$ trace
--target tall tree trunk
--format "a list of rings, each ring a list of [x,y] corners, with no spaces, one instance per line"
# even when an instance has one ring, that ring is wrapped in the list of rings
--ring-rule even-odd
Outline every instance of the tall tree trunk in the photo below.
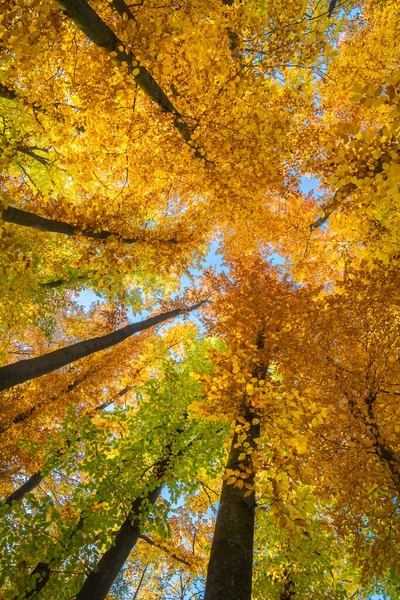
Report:
[[[18,488],[5,499],[5,504],[10,506],[13,502],[22,500],[26,494],[31,492],[38,486],[39,486],[43,479],[40,471],[35,473],[30,477],[29,477],[27,481]]]
[[[145,483],[147,491],[144,496],[140,495],[132,503],[127,517],[116,534],[113,545],[104,554],[97,564],[96,569],[89,574],[78,594],[74,596],[75,600],[101,600],[105,599],[110,588],[132,550],[141,536],[141,519],[156,502],[162,490],[163,480],[171,469],[171,461],[184,454],[184,448],[173,454],[172,449],[173,439],[165,448],[166,455],[153,466],[153,474]],[[60,562],[38,563],[32,572],[31,577],[38,575],[34,587],[24,595],[18,594],[11,600],[19,600],[23,598],[34,598],[45,586],[49,582],[53,569],[59,569],[60,565],[66,556]],[[67,540],[71,540],[75,533],[84,527],[85,517],[81,516],[77,524],[70,533]],[[174,434],[178,435],[183,433],[183,429],[177,429]],[[193,444],[193,440],[187,444],[186,448]]]
[[[239,489],[225,480],[223,484],[208,568],[204,600],[251,600],[253,551],[255,508],[255,495],[254,490],[245,498],[246,487]],[[238,435],[235,431],[232,442],[226,468],[232,471],[237,471],[240,464],[251,465],[251,459],[248,454],[245,460],[239,460],[239,456],[243,451],[242,447],[234,448],[238,441]],[[254,415],[250,411],[244,416],[250,424],[246,440],[252,448],[256,447],[254,439],[259,437],[260,425],[252,423]],[[253,474],[245,483],[253,484],[255,478]]]
[[[200,152],[193,145],[190,129],[182,116],[150,73],[138,60],[132,51],[127,51],[125,45],[99,16],[95,10],[84,0],[57,0],[64,13],[94,44],[112,54],[115,61],[118,65],[123,64],[139,86],[150,99],[164,112],[172,115],[175,128],[179,131],[185,141],[190,144],[198,158],[204,158]]]
[[[366,410],[366,414],[347,393],[344,394],[347,400],[352,416],[356,419],[362,422],[369,434],[373,450],[381,464],[389,473],[393,484],[400,496],[400,458],[381,436],[380,431],[375,415],[374,404],[378,394],[371,392],[364,398],[364,403]]]
[[[13,425],[16,425],[25,421],[35,412],[44,405],[50,405],[58,399],[57,394],[48,400],[48,402],[43,401],[38,403],[34,405],[22,412],[17,414],[9,423],[0,426],[0,434],[2,434],[9,430]],[[82,376],[77,379],[73,382],[68,385],[61,393],[69,393],[75,389],[79,385],[83,382],[90,376],[97,372],[99,370],[98,368],[87,372]]]
[[[382,464],[388,469],[393,483],[399,495],[400,495],[400,459],[389,445],[385,441],[382,437],[376,420],[374,405],[376,399],[376,395],[371,393],[366,399],[367,411],[368,417],[365,419],[366,425],[371,434],[373,441],[375,453]]]
[[[143,570],[138,584],[134,594],[132,598],[132,600],[136,600],[138,597],[139,592],[145,575],[149,567],[147,564],[146,566]]]
[[[131,244],[142,241],[139,237],[130,238],[126,238],[115,233],[105,230],[96,232],[81,230],[77,226],[73,226],[66,222],[50,219],[10,206],[2,211],[1,215],[1,219],[6,222],[31,228],[45,232],[62,234],[68,236],[80,236],[91,239],[104,240],[114,236],[124,243]],[[163,241],[172,245],[178,243],[174,238]],[[58,284],[41,284],[51,287],[56,287]],[[160,239],[157,243],[163,243]]]
[[[133,323],[111,333],[106,335],[79,342],[32,359],[22,360],[0,368],[0,391],[8,389],[16,385],[47,374],[89,355],[108,348],[120,343],[134,334],[155,326],[184,313],[195,310],[201,306],[206,301],[201,301],[185,311],[183,308],[175,309],[158,315],[137,323]]]
[[[61,279],[53,280],[39,284],[42,288],[54,289],[62,286],[67,284],[70,286],[81,283],[80,285],[84,284],[85,280],[87,280],[90,278],[86,275],[79,275],[69,280],[65,279]]]
[[[53,568],[58,568],[59,564],[39,562],[30,574],[30,578],[33,585],[30,589],[19,592],[11,600],[29,600],[37,597],[38,594],[42,591],[49,581],[51,577]],[[62,545],[65,550],[67,542],[70,542],[76,533],[83,528],[84,522],[84,518],[81,517],[74,527],[69,530],[67,538]]]
[[[128,558],[132,550],[136,544],[141,534],[140,523],[140,516],[145,508],[156,503],[162,489],[162,485],[158,485],[157,487],[147,494],[146,498],[139,498],[135,500],[127,517],[115,537],[114,544],[104,554],[96,566],[96,570],[92,571],[85,581],[79,593],[76,595],[75,600],[104,600],[117,576]]]
[[[173,456],[172,451],[172,441],[166,447],[166,456],[158,461],[154,468],[152,482],[150,490],[145,497],[139,497],[133,501],[128,515],[116,535],[113,545],[105,552],[93,571],[89,575],[74,600],[105,600],[111,587],[141,535],[141,523],[144,514],[149,513],[149,505],[153,506],[158,500],[162,489],[163,481],[171,467],[172,459],[182,455],[184,450],[180,450]],[[175,434],[181,434],[182,430],[178,429]]]

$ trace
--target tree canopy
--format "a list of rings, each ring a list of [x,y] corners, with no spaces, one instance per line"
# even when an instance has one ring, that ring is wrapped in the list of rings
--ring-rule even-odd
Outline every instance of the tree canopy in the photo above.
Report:
[[[0,285],[0,498],[0,598],[12,600],[332,600],[396,599],[400,597],[400,268],[400,25],[397,0],[139,0],[0,0]]]

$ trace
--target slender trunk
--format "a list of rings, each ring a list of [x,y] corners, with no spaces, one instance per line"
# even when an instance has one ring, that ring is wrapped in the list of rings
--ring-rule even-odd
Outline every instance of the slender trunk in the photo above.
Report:
[[[293,581],[290,574],[289,575],[285,569],[285,579],[283,583],[284,588],[280,596],[279,600],[293,600],[295,596],[294,585]]]
[[[119,14],[122,19],[125,13],[126,14],[128,18],[133,20],[136,21],[135,17],[134,16],[127,5],[124,0],[111,0],[110,3],[111,8]]]
[[[4,84],[0,84],[0,97],[10,100],[22,101],[25,106],[31,109],[35,113],[39,112],[43,114],[48,115],[48,110],[45,108],[37,104],[32,104],[26,100],[23,96],[21,97],[16,91],[11,88],[7,88]],[[78,125],[74,127],[78,132],[82,133],[86,130],[82,125]],[[57,121],[65,122],[65,120],[59,115],[53,115]],[[55,103],[52,105],[56,108],[60,103]],[[72,109],[75,108],[72,104],[68,106]]]
[[[180,457],[184,452],[184,448],[172,454],[172,440],[165,448],[166,456],[158,461],[153,467],[153,474],[145,484],[147,491],[144,495],[140,495],[132,503],[127,517],[116,534],[113,546],[107,550],[98,563],[95,570],[90,573],[78,594],[74,596],[74,600],[96,600],[105,599],[110,588],[141,534],[140,528],[143,517],[156,502],[162,490],[163,480],[171,468],[171,459]],[[59,560],[48,563],[39,563],[31,573],[31,577],[40,574],[33,589],[23,595],[16,596],[11,600],[19,600],[23,598],[33,598],[43,589],[50,579],[53,569],[59,570],[60,566],[67,556],[65,553]],[[71,540],[77,531],[83,528],[86,517],[81,516],[77,524],[68,535],[67,541]],[[179,434],[183,433],[183,429],[177,429],[175,433]],[[193,439],[186,445],[187,449],[193,443]]]
[[[14,501],[18,501],[23,499],[26,494],[34,490],[42,481],[43,477],[40,472],[36,472],[23,484],[16,490],[5,499],[5,504],[10,506]]]
[[[76,595],[75,600],[104,600],[106,597],[115,579],[124,565],[141,534],[140,526],[141,522],[140,517],[146,507],[155,504],[162,490],[162,486],[160,485],[154,489],[144,498],[139,498],[135,500],[127,517],[115,537],[114,544],[104,554],[96,566],[96,570],[92,571],[85,581],[79,593]]]
[[[35,598],[42,591],[49,581],[52,573],[52,568],[57,568],[58,564],[39,562],[30,574],[31,581],[35,585],[28,590],[20,592],[11,599],[13,600],[27,600]],[[84,522],[84,518],[81,517],[77,524],[69,532],[66,543],[70,542],[74,535],[83,528]]]
[[[183,564],[188,567],[191,567],[191,564],[187,561],[176,554],[171,552],[160,544],[156,543],[147,536],[142,534],[139,537],[148,544],[159,549],[178,562],[182,563]]]
[[[172,451],[172,441],[166,447],[166,456],[158,461],[154,468],[152,481],[148,485],[150,491],[144,496],[137,498],[133,501],[128,515],[116,535],[113,545],[105,552],[93,571],[89,575],[74,600],[104,600],[108,593],[115,579],[121,570],[141,535],[143,516],[149,512],[149,508],[156,503],[161,493],[163,482],[167,474],[171,469],[171,460],[183,454],[184,450],[180,450],[173,456]],[[177,429],[176,434],[182,433],[182,429]]]
[[[137,587],[134,594],[132,598],[132,600],[136,600],[142,584],[143,582],[144,577],[149,567],[148,568],[148,564],[143,570]]]
[[[368,417],[366,424],[372,436],[374,444],[374,449],[377,456],[380,461],[389,471],[393,483],[398,493],[400,494],[400,460],[391,447],[387,445],[382,437],[375,417],[374,404],[376,396],[372,394],[370,394],[366,401]]]
[[[28,409],[16,415],[11,422],[6,425],[0,426],[0,434],[4,433],[13,426],[25,421],[35,412],[44,405],[50,405],[58,399],[57,395],[50,398],[48,402],[39,402]],[[66,389],[62,390],[62,393],[69,393],[75,389],[79,385],[83,382],[90,376],[97,372],[100,369],[94,369],[87,372],[81,377],[80,377],[70,384],[68,386]]]
[[[255,506],[255,495],[254,490],[245,498],[246,487],[236,487],[225,480],[223,484],[208,568],[204,600],[251,600],[252,582],[252,572]],[[251,467],[251,457],[247,456],[246,460],[239,460],[239,456],[243,451],[242,447],[234,448],[238,441],[238,435],[235,431],[232,442],[226,468],[234,472],[239,470],[240,463]],[[247,434],[247,440],[250,448],[255,448],[254,438],[259,437],[259,424],[251,424]],[[254,473],[244,482],[253,485],[254,479]],[[251,423],[254,415],[246,414],[246,420]]]
[[[0,368],[0,391],[8,389],[16,385],[36,378],[54,371],[80,359],[102,350],[110,348],[137,333],[155,326],[184,313],[183,309],[175,309],[136,323],[133,323],[111,333],[84,341],[76,343],[32,359],[22,360]],[[202,301],[189,308],[188,312],[198,308],[205,302]]]
[[[19,145],[15,146],[16,151],[24,154],[32,158],[40,163],[45,166],[49,165],[49,159],[40,155],[33,151],[33,149],[31,148]]]
[[[331,201],[324,207],[324,215],[310,225],[310,230],[312,231],[322,226],[339,205],[341,205],[350,194],[358,189],[358,185],[351,182],[349,182],[338,189],[335,193]],[[384,162],[385,156],[381,156],[377,161],[376,167],[372,167],[374,172],[374,176],[380,174],[384,169]],[[365,169],[360,173],[358,173],[357,179],[361,179],[367,175],[367,170]]]
[[[9,88],[2,84],[0,84],[0,97],[10,100],[14,100],[18,98],[18,96],[15,91]]]
[[[400,494],[400,459],[389,445],[388,446],[382,437],[375,416],[374,405],[376,398],[376,394],[371,392],[368,396],[364,398],[364,403],[366,408],[367,414],[345,393],[352,416],[356,419],[361,421],[369,433],[371,441],[373,445],[373,450],[383,467],[389,471],[391,479],[398,493]]]
[[[32,580],[36,581],[35,587],[27,592],[23,595],[24,600],[28,600],[38,595],[48,582],[50,578],[51,574],[51,570],[48,564],[40,562],[35,568],[32,572],[31,575]],[[18,600],[21,598],[19,595]],[[14,600],[17,600],[15,597]]]
[[[82,275],[80,277],[79,275],[69,280],[63,279],[52,280],[44,283],[39,284],[40,286],[45,288],[54,289],[62,286],[67,284],[71,286],[71,285],[78,284],[80,283],[81,285],[90,277]]]
[[[54,220],[39,216],[33,213],[10,206],[3,210],[1,217],[3,221],[31,228],[45,232],[62,234],[68,236],[80,236],[91,239],[104,240],[114,236],[124,243],[131,244],[142,241],[139,237],[126,238],[107,230],[95,232],[82,230],[63,221]],[[165,243],[175,244],[178,242],[173,238],[165,241]],[[158,240],[159,244],[163,240]],[[45,286],[50,284],[41,284]]]
[[[126,46],[99,16],[93,8],[84,0],[57,0],[64,13],[94,44],[112,54],[115,61],[118,65],[124,66],[147,96],[164,112],[172,115],[175,128],[179,131],[185,141],[194,148],[189,127],[182,116],[150,73],[137,59],[132,51],[127,51]],[[196,148],[195,155],[199,158],[204,158]]]
[[[18,501],[23,500],[26,494],[31,492],[37,487],[38,487],[43,480],[44,476],[41,475],[40,470],[28,478],[29,479],[6,498],[4,503],[10,506],[14,501]],[[93,413],[101,411],[108,407],[116,399],[114,398],[106,402],[105,402],[94,409]],[[123,397],[131,388],[131,386],[127,386],[117,393],[117,398]],[[61,448],[56,451],[56,457],[63,457],[63,448]]]

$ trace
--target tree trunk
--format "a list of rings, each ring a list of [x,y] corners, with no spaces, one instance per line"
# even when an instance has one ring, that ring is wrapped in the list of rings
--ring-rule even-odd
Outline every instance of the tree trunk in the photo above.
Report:
[[[4,433],[13,426],[25,421],[35,412],[44,405],[50,405],[58,399],[58,395],[51,397],[47,403],[43,402],[39,402],[22,412],[16,415],[10,423],[0,426],[0,434]],[[70,384],[60,393],[68,393],[74,390],[79,385],[83,382],[90,376],[97,372],[99,370],[98,368],[87,372],[83,375]]]
[[[190,307],[186,312],[182,309],[175,309],[158,315],[137,323],[133,323],[111,333],[84,341],[76,343],[32,359],[22,360],[0,368],[0,391],[8,389],[16,385],[52,372],[82,358],[120,343],[134,334],[155,326],[184,313],[189,312],[198,308],[204,303],[204,300]]]
[[[52,567],[56,569],[60,566],[59,565],[50,563],[39,562],[30,574],[30,577],[34,586],[28,590],[16,593],[18,594],[11,599],[14,600],[27,600],[35,598],[42,591],[49,581],[52,573]],[[80,517],[80,519],[74,528],[70,530],[66,542],[69,542],[78,531],[81,530],[84,524],[84,519]]]
[[[374,408],[374,403],[376,399],[376,395],[371,393],[366,399],[365,401],[367,409],[368,418],[364,420],[365,423],[373,438],[374,448],[376,454],[382,465],[388,469],[393,483],[399,495],[400,495],[400,460],[391,447],[386,443],[382,437],[376,420]]]
[[[18,98],[18,97],[15,91],[6,87],[5,85],[1,84],[0,85],[0,97],[10,100],[14,100]]]
[[[52,280],[44,283],[39,284],[40,286],[45,288],[54,289],[68,284],[70,286],[77,284],[83,285],[85,281],[89,279],[89,277],[84,275],[79,275],[69,280],[63,279]]]
[[[352,416],[356,419],[362,422],[367,430],[373,445],[373,449],[382,466],[389,471],[391,480],[400,495],[400,459],[393,450],[384,440],[381,436],[377,421],[375,416],[374,405],[377,395],[371,391],[364,399],[364,403],[366,408],[366,415],[362,410],[347,393],[344,394],[347,400]]]
[[[29,479],[16,490],[5,499],[5,504],[10,506],[14,501],[18,501],[23,499],[26,494],[34,490],[43,480],[43,476],[38,472],[32,475]]]
[[[84,0],[57,0],[64,13],[94,44],[112,54],[115,61],[119,66],[123,64],[143,91],[162,111],[173,115],[173,124],[186,142],[191,142],[191,132],[185,120],[147,69],[140,63],[131,51],[127,51],[125,45],[99,16],[93,8]],[[200,158],[204,158],[196,148],[195,155]]]
[[[171,467],[171,460],[182,455],[187,448],[192,445],[193,440],[188,443],[186,448],[172,454],[172,441],[166,445],[165,451],[166,455],[153,465],[153,475],[144,483],[148,491],[144,495],[140,495],[133,501],[128,515],[115,536],[114,544],[104,554],[92,572],[88,576],[78,594],[74,596],[75,600],[101,600],[105,599],[111,586],[141,535],[141,519],[156,502],[161,492],[164,479]],[[52,568],[58,571],[62,562],[66,556],[60,562],[38,563],[32,572],[30,577],[40,574],[33,589],[23,595],[19,594],[11,600],[18,600],[25,598],[33,598],[42,590],[49,581],[52,573]],[[81,516],[78,522],[69,534],[67,541],[71,540],[77,531],[82,529],[86,518]],[[174,433],[178,435],[183,433],[183,429],[177,428]],[[64,549],[68,550],[64,544]]]
[[[46,563],[39,563],[32,572],[30,577],[35,579],[36,583],[35,587],[24,594],[23,598],[27,600],[36,597],[49,581],[51,574],[50,566]],[[18,600],[15,597],[14,600]]]
[[[166,446],[166,456],[158,461],[154,467],[153,482],[148,484],[150,490],[145,497],[136,498],[133,502],[128,515],[116,535],[113,545],[105,552],[93,571],[89,575],[74,600],[105,600],[111,587],[141,535],[141,519],[148,512],[149,506],[153,506],[157,501],[162,489],[163,481],[171,467],[171,459],[183,455],[184,449],[179,450],[174,456],[172,452],[172,441]],[[184,431],[178,428],[175,434],[180,434]],[[191,441],[186,448],[192,443]]]
[[[63,221],[54,220],[39,216],[33,213],[10,206],[3,210],[1,216],[2,220],[9,223],[23,226],[35,229],[40,231],[52,233],[57,233],[69,236],[80,236],[91,239],[104,240],[114,236],[121,241],[128,244],[132,244],[143,240],[137,237],[131,238],[126,238],[107,230],[95,232],[82,230]],[[51,283],[41,285],[52,287],[56,287],[61,284],[64,280],[57,280],[55,284]],[[165,241],[165,243],[175,244],[178,242],[173,238]],[[162,243],[162,240],[158,240],[157,243]]]
[[[255,491],[245,498],[246,489],[245,485],[242,489],[229,484],[224,480],[217,517],[208,568],[204,600],[251,600],[252,586],[252,571],[255,507]],[[239,470],[239,463],[251,465],[251,457],[239,462],[239,456],[243,451],[242,447],[234,448],[238,441],[238,435],[235,431],[232,442],[226,468],[234,471]],[[254,439],[259,437],[259,424],[251,424],[246,440],[253,449],[256,445]],[[246,420],[252,423],[252,418],[256,415],[246,414]],[[244,482],[254,484],[254,474]]]
[[[109,548],[102,557],[96,566],[96,570],[91,572],[85,581],[79,593],[76,595],[75,600],[104,600],[106,597],[115,579],[124,565],[141,534],[140,523],[140,514],[146,506],[155,504],[161,492],[162,486],[160,485],[154,489],[144,498],[136,499],[126,519],[122,525],[115,538],[114,545]]]

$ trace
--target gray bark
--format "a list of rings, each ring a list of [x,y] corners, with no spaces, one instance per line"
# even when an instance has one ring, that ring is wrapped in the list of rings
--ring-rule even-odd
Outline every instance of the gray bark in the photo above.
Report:
[[[105,600],[111,587],[141,535],[141,518],[149,512],[149,508],[155,504],[160,496],[164,480],[173,465],[173,460],[184,453],[183,448],[174,455],[172,451],[172,441],[166,446],[166,456],[158,461],[154,468],[152,485],[146,495],[135,499],[132,503],[129,513],[127,517],[116,534],[113,545],[105,552],[97,564],[95,569],[89,575],[74,600]],[[182,433],[182,429],[176,429],[177,434]]]
[[[114,236],[124,243],[132,244],[143,240],[137,237],[129,238],[124,237],[109,231],[101,231],[95,232],[82,230],[65,222],[46,218],[14,207],[8,206],[1,214],[2,221],[35,229],[40,231],[52,233],[58,233],[69,236],[80,236],[91,239],[103,240],[108,238]],[[173,238],[164,241],[166,243],[175,244],[178,242]],[[51,287],[57,287],[57,285],[52,286],[49,284],[42,284]],[[156,242],[161,244],[161,239]]]
[[[110,588],[120,571],[124,565],[141,534],[140,523],[140,513],[149,505],[155,505],[163,487],[160,485],[147,494],[145,498],[139,498],[135,500],[127,517],[115,537],[114,544],[104,554],[96,566],[96,570],[92,571],[85,581],[82,588],[76,596],[74,600],[104,600],[108,594]]]
[[[187,312],[180,308],[165,312],[137,323],[133,323],[111,333],[73,344],[38,357],[19,361],[0,368],[0,391],[4,390],[54,371],[89,355],[116,345],[133,335],[162,323],[184,313],[198,309],[204,302],[204,300],[190,307]]]
[[[248,497],[244,497],[246,490],[245,486],[241,489],[228,485],[224,480],[219,506],[208,568],[204,600],[251,600],[252,586],[252,572],[255,506],[255,496],[254,491]],[[238,436],[236,432],[233,438],[226,468],[235,471],[240,463],[246,463],[238,458],[243,449],[234,447],[238,440]],[[251,447],[255,446],[254,438],[259,437],[259,425],[251,425],[247,435],[247,440]],[[254,475],[245,482],[252,484],[254,480]],[[251,422],[253,416],[249,414],[245,418]]]
[[[116,63],[126,68],[144,92],[162,111],[173,115],[173,124],[180,133],[185,141],[194,148],[189,127],[180,113],[175,107],[162,89],[149,72],[137,59],[132,51],[127,52],[125,45],[99,16],[93,8],[84,0],[57,0],[64,13],[94,44],[112,54]],[[204,158],[196,148],[195,155],[200,158]]]

